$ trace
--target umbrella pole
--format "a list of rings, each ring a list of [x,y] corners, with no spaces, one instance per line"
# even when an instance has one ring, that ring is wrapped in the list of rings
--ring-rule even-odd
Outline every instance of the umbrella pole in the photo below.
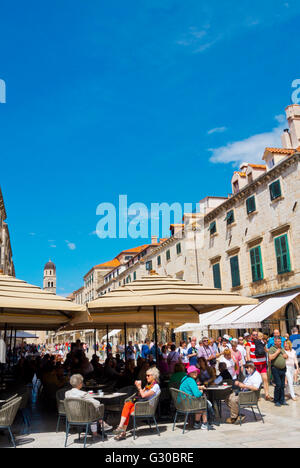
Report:
[[[153,309],[154,315],[154,335],[155,343],[156,349],[155,347],[156,359],[156,366],[158,366],[158,347],[157,330],[157,309],[155,305]]]
[[[96,335],[96,329],[94,329],[94,352],[96,356],[97,354],[97,350]]]
[[[125,344],[124,348],[125,362],[127,361],[127,326],[125,322],[124,324],[124,340]]]
[[[17,329],[15,329],[14,338],[13,354],[13,366],[15,362],[16,346],[16,339]]]
[[[10,370],[11,364],[12,347],[12,340],[13,328],[11,328],[10,333],[10,340],[9,345],[10,349],[8,363],[9,370]]]
[[[109,332],[109,328],[107,324],[106,328],[106,332],[107,344],[106,348],[107,354],[107,359],[109,356],[109,350],[108,348],[109,344],[109,340],[108,336]]]

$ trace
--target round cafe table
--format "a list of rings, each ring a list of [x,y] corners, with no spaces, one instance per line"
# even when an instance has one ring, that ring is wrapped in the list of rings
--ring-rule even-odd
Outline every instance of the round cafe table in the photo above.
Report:
[[[218,410],[220,421],[222,420],[222,401],[225,401],[228,396],[232,393],[232,387],[231,385],[223,386],[225,385],[222,385],[218,386],[207,387],[204,392],[207,392],[208,396],[208,400],[214,405],[215,404]]]

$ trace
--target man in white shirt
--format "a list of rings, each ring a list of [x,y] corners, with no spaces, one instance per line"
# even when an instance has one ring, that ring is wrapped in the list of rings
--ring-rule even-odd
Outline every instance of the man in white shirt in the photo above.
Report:
[[[254,391],[258,391],[262,384],[262,378],[260,374],[256,369],[255,364],[251,361],[247,361],[245,367],[247,372],[247,376],[243,383],[236,381],[234,384],[233,390],[239,388],[240,392]],[[239,415],[239,404],[238,406],[239,397],[234,392],[226,399],[226,403],[229,407],[231,411],[231,417],[226,420],[227,423],[232,424],[236,423],[238,419]],[[244,420],[246,416],[241,416],[242,420]]]
[[[82,391],[83,383],[84,380],[81,374],[74,374],[70,379],[70,384],[73,388],[65,393],[65,399],[69,399],[74,398],[87,400],[92,403],[97,410],[100,406],[100,402],[92,397],[86,392]],[[98,439],[97,428],[97,423],[91,425],[91,429],[94,439]],[[113,428],[103,421],[104,431],[108,431]],[[102,421],[99,422],[102,423]]]

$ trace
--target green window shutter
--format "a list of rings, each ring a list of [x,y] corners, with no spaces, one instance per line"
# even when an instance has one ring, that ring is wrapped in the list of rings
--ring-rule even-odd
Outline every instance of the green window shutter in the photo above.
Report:
[[[170,250],[167,250],[166,255],[166,259],[167,261],[170,260],[171,256],[170,255]]]
[[[210,224],[209,231],[210,231],[210,235],[211,235],[215,234],[217,230],[216,229],[216,221],[214,221]]]
[[[161,264],[161,256],[158,256],[157,259],[157,265],[160,266]]]
[[[234,221],[234,212],[235,211],[231,210],[227,213],[225,220],[227,223],[227,225],[229,225],[233,223]]]
[[[147,261],[146,264],[146,269],[147,271],[151,271],[152,269],[152,261]]]
[[[221,264],[217,263],[213,265],[213,271],[214,287],[218,289],[221,289],[221,280],[220,269],[220,265]]]
[[[232,281],[232,287],[236,287],[241,285],[240,280],[239,265],[238,256],[236,256],[230,258],[231,273]]]
[[[286,273],[291,271],[290,255],[289,251],[288,240],[287,234],[286,234],[275,239],[275,247],[277,263],[277,268],[278,274],[281,274]]]
[[[181,252],[181,243],[178,243],[176,246],[176,251],[178,256]]]
[[[259,281],[263,279],[263,269],[262,264],[261,247],[259,246],[250,250],[250,258],[252,274],[252,278],[253,282]]]
[[[133,280],[136,280],[136,272],[134,272],[133,275]]]
[[[281,196],[281,189],[280,180],[278,180],[269,185],[271,201],[276,199]]]
[[[252,212],[256,211],[256,207],[255,196],[252,196],[246,200],[247,214],[254,213]]]

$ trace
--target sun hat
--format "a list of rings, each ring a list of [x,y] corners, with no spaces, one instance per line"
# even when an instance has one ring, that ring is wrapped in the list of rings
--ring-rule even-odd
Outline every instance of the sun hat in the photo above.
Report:
[[[197,367],[192,365],[192,366],[187,367],[187,374],[189,374],[195,372],[199,373],[200,371]]]

